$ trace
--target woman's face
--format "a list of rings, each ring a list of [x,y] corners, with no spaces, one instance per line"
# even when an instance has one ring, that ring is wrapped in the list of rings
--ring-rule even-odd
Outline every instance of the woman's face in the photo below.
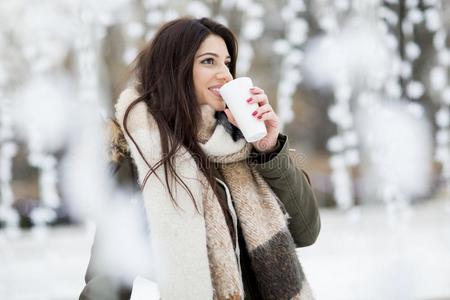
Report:
[[[193,79],[197,100],[200,105],[206,104],[209,105],[217,111],[223,111],[225,108],[225,104],[218,91],[221,86],[227,82],[233,79],[229,69],[229,65],[231,61],[226,45],[223,39],[216,35],[209,35],[200,46],[195,55],[193,70]]]

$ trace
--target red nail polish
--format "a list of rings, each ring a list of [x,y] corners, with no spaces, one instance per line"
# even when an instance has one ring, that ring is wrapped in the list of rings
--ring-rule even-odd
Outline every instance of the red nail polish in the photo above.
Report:
[[[263,116],[258,116],[258,119],[261,119],[262,117]]]
[[[252,98],[249,98],[245,101],[247,101],[247,103],[251,102]]]
[[[257,111],[254,111],[252,114],[254,117],[257,113]]]

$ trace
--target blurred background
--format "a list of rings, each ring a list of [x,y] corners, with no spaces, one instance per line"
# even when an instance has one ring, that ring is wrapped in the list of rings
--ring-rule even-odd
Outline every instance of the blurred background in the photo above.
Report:
[[[171,1],[165,0],[1,0],[0,8],[0,299],[76,299],[84,286],[84,277],[96,227],[111,233],[99,242],[100,269],[108,275],[134,282],[133,299],[157,299],[157,288],[153,281],[151,254],[138,196],[108,172],[108,143],[107,120],[113,116],[115,99],[128,83],[131,63],[141,48],[147,44],[161,24],[180,16],[210,17],[232,28],[239,41],[238,76],[249,76],[266,91],[297,154],[296,161],[310,176],[321,212],[322,231],[315,245],[297,250],[317,299],[450,299],[450,85],[448,79],[450,60],[450,2],[446,0],[238,0]]]

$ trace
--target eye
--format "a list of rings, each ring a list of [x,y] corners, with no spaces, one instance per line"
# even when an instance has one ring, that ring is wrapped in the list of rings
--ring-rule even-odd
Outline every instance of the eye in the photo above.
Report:
[[[203,60],[200,62],[203,64],[212,64],[214,63],[214,59],[212,58],[208,58]]]
[[[229,68],[231,67],[231,61],[227,61],[226,63],[225,61],[225,65]]]

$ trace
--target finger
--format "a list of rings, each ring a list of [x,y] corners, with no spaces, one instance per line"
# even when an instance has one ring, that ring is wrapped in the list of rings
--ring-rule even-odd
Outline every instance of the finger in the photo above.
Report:
[[[274,111],[268,111],[270,112],[263,113],[258,120],[265,121],[269,120],[278,121],[278,117]]]
[[[250,90],[251,93],[254,94],[263,94],[265,93],[264,90],[258,87],[251,87]]]
[[[230,123],[231,123],[235,126],[238,127],[234,117],[229,109],[225,109],[224,111]]]
[[[262,106],[261,106],[253,112],[253,115],[257,118],[258,118],[263,114],[268,112],[273,111],[273,109],[270,104],[266,104]]]
[[[250,104],[254,103],[258,103],[259,106],[261,106],[265,104],[269,103],[268,98],[266,94],[256,94],[258,95],[253,95],[251,98],[247,99],[247,102]]]

